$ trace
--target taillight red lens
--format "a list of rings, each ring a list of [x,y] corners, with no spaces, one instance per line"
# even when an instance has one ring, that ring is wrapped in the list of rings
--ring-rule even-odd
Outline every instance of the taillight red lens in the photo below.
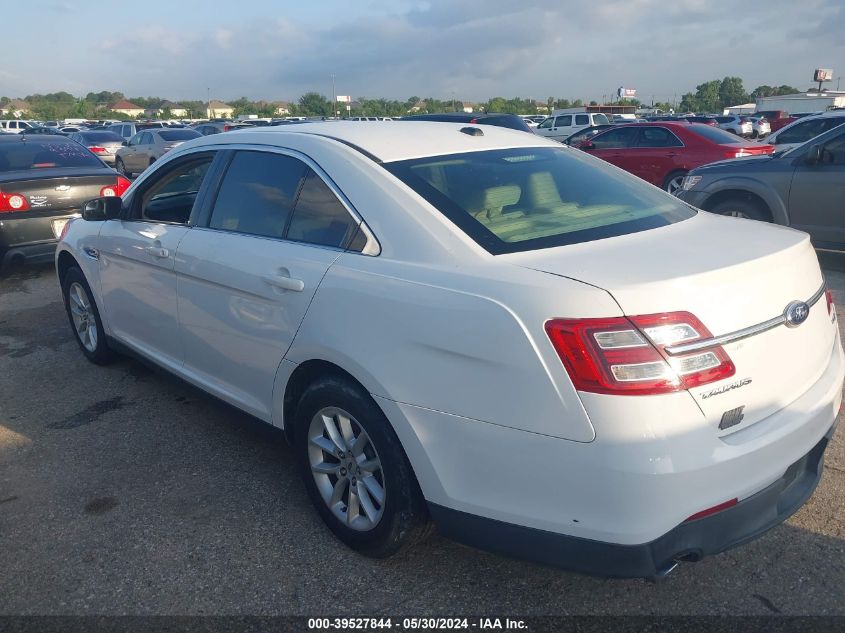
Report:
[[[13,212],[26,211],[30,209],[28,201],[22,194],[14,193],[7,193],[0,191],[0,212]]]
[[[224,125],[223,131],[226,132],[230,130],[231,129],[229,125]]]
[[[552,319],[545,324],[546,331],[577,390],[596,393],[628,395],[651,395],[669,393],[703,385],[732,376],[735,372],[734,364],[720,346],[682,355],[670,356],[665,352],[666,347],[712,337],[711,332],[693,315],[686,312],[670,313],[600,319]]]
[[[116,184],[112,185],[108,185],[101,188],[100,193],[100,197],[111,197],[116,196],[121,197],[131,184],[129,180],[122,176],[118,176]]]
[[[102,147],[96,146],[91,146],[88,148],[91,152],[98,153],[102,153],[106,152],[106,149]]]
[[[831,316],[834,311],[834,304],[832,292],[830,289],[825,289],[825,295],[828,315]]]

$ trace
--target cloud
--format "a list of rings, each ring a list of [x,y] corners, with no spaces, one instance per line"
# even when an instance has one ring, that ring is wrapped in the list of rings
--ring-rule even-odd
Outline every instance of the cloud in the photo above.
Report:
[[[372,97],[405,98],[412,95],[479,100],[498,95],[543,98],[551,96],[600,100],[622,86],[638,88],[642,98],[671,99],[709,79],[738,74],[749,90],[761,84],[808,86],[813,67],[831,67],[845,52],[845,13],[840,0],[769,0],[765,4],[747,3],[739,10],[730,0],[609,0],[590,2],[551,0],[488,0],[481,2],[395,0],[388,8],[375,0],[359,5],[328,1],[280,13],[264,10],[261,16],[197,13],[197,20],[158,20],[153,10],[132,14],[130,27],[103,43],[80,44],[72,29],[56,34],[55,48],[63,53],[46,64],[43,59],[21,60],[19,74],[35,76],[27,90],[45,92],[83,83],[88,90],[118,89],[128,94],[154,94],[175,99],[204,99],[207,86],[215,98],[293,98],[312,89],[329,95],[333,73],[338,93]]]

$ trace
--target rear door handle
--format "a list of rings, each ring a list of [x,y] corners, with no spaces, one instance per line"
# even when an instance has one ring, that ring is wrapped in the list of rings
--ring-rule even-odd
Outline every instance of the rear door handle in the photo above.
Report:
[[[169,250],[165,248],[151,246],[145,248],[145,252],[154,257],[159,258],[165,258],[169,257]]]
[[[281,273],[277,275],[271,275],[262,277],[263,280],[270,285],[280,289],[293,291],[296,292],[302,292],[305,287],[304,280],[293,278],[287,274]]]

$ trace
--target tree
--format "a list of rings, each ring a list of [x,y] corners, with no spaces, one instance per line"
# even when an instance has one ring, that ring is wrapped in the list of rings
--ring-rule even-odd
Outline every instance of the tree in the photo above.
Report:
[[[747,103],[749,99],[749,95],[744,90],[742,79],[738,77],[725,77],[720,84],[719,89],[720,108],[722,109],[733,106]]]
[[[301,96],[298,102],[301,113],[307,116],[332,116],[332,103],[324,96],[316,92],[308,92]]]

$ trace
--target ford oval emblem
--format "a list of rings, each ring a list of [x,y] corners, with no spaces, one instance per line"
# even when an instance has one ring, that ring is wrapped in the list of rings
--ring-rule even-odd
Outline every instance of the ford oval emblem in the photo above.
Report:
[[[810,307],[805,301],[792,301],[786,308],[784,314],[786,326],[793,328],[799,326],[809,317]]]

